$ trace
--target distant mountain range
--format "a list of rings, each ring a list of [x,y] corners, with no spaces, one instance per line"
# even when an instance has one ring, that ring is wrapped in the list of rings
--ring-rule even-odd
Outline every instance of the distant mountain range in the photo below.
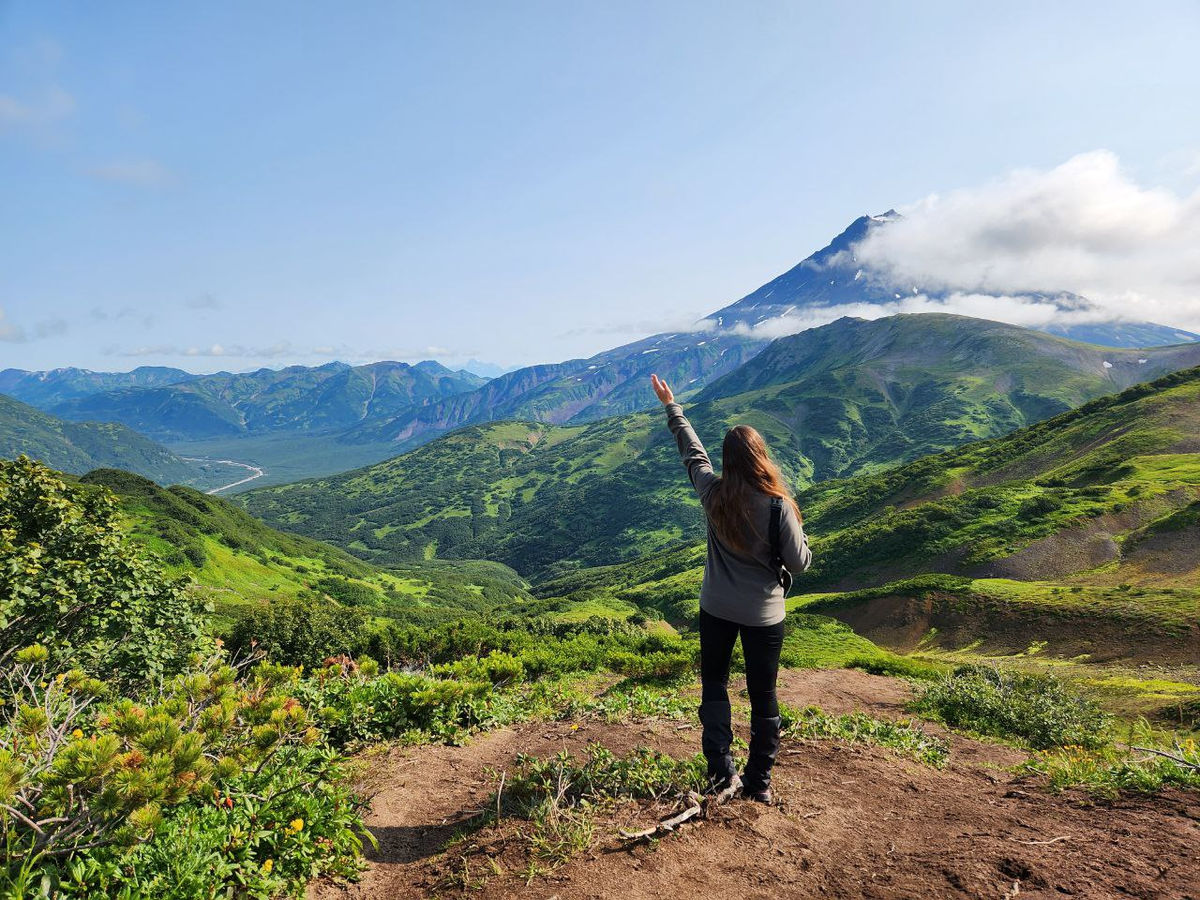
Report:
[[[431,360],[415,364],[384,362],[354,367],[338,361],[317,367],[292,366],[279,370],[265,368],[245,374],[221,373],[198,376],[175,370],[134,370],[122,385],[121,376],[62,369],[47,373],[19,373],[8,369],[0,383],[8,386],[8,393],[72,421],[118,421],[159,440],[192,440],[282,432],[315,433],[343,430],[364,422],[390,418],[409,408],[479,387],[487,380],[464,371],[453,371]]]
[[[525,367],[487,379],[465,370],[453,371],[431,360],[415,364],[384,362],[352,367],[344,363],[195,376],[177,369],[143,367],[128,373],[95,373],[71,368],[46,372],[0,371],[0,391],[70,421],[114,421],[178,448],[186,455],[244,460],[280,473],[292,478],[323,474],[391,456],[466,425],[517,419],[557,425],[585,423],[653,407],[654,400],[644,383],[652,370],[668,379],[683,396],[712,397],[711,383],[729,376],[744,382],[761,369],[741,369],[775,337],[850,308],[866,311],[895,309],[897,299],[916,294],[944,300],[945,293],[885,283],[857,263],[855,248],[873,229],[887,227],[896,214],[859,218],[834,240],[784,274],[699,322],[693,330],[655,335],[585,358]],[[1045,326],[1044,331],[1109,347],[1184,345],[1200,341],[1200,336],[1153,323],[1098,321],[1086,324]],[[1054,304],[1066,313],[1091,309],[1091,303],[1078,295],[1048,292],[1028,295],[1031,300]],[[777,366],[789,351],[787,342],[772,349],[769,364]],[[1045,406],[1045,415],[1065,407]]]
[[[720,328],[776,335],[805,328],[815,319],[839,317],[839,308],[857,308],[853,315],[861,315],[870,306],[893,311],[900,300],[919,295],[938,302],[947,299],[949,291],[887,280],[858,260],[857,247],[874,229],[886,228],[900,216],[893,209],[879,216],[861,216],[828,244],[786,272],[737,301],[709,315],[705,320]],[[1021,295],[1021,299],[1054,306],[1073,317],[1090,312],[1097,320],[1088,323],[1033,326],[1040,330],[1079,341],[1104,346],[1129,348],[1159,346],[1200,341],[1200,335],[1163,325],[1112,319],[1087,299],[1071,292],[1040,291]]]
[[[775,341],[766,350],[695,394],[687,412],[718,461],[720,438],[730,425],[745,421],[762,431],[777,458],[797,486],[881,469],[974,440],[996,437],[1159,374],[1200,364],[1200,344],[1134,351],[1090,346],[1006,324],[942,314],[920,314],[871,320],[845,319]],[[251,491],[238,499],[253,513],[278,526],[332,542],[377,562],[439,557],[496,559],[533,578],[565,566],[609,562],[653,552],[702,533],[702,524],[658,410],[561,426],[529,421],[481,424],[461,429],[391,460],[331,477]]]

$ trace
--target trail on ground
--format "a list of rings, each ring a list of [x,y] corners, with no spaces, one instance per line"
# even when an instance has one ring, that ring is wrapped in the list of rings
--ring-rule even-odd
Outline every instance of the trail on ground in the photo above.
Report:
[[[1097,805],[1081,795],[1057,795],[1009,770],[1026,756],[1010,748],[951,735],[951,763],[941,771],[900,757],[882,748],[834,742],[784,741],[776,771],[777,806],[767,807],[739,800],[720,808],[712,818],[653,844],[628,847],[614,839],[531,882],[512,871],[492,872],[481,894],[488,897],[576,898],[809,897],[856,898],[969,897],[1200,898],[1200,798],[1182,791]],[[699,752],[699,731],[668,720],[614,724],[586,719],[581,722],[530,723],[480,736],[465,746],[394,748],[369,761],[362,787],[375,795],[366,821],[380,843],[360,883],[348,886],[319,881],[309,888],[313,900],[375,900],[453,895],[445,880],[447,843],[489,800],[496,786],[493,773],[511,766],[518,752],[548,755],[565,748],[578,752],[594,740],[619,753],[643,744],[681,756]],[[906,682],[850,670],[826,671],[792,670],[781,673],[780,698],[793,706],[818,705],[831,714],[860,710],[881,718],[901,718],[909,690]],[[504,847],[481,845],[469,837],[450,851],[483,860],[503,858]]]

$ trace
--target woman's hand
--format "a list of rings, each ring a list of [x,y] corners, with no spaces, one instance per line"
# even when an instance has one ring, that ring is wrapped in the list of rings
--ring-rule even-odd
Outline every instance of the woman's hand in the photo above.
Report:
[[[651,378],[653,388],[659,400],[665,405],[674,401],[673,393],[664,380],[661,380],[656,374],[652,374]]]

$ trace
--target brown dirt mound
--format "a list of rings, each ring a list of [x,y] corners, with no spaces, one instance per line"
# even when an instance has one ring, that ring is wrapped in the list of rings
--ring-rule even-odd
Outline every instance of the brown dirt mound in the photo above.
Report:
[[[825,742],[786,742],[776,772],[778,804],[769,808],[738,800],[717,811],[714,817],[655,844],[626,849],[614,839],[529,884],[508,866],[488,879],[482,896],[550,898],[769,897],[897,898],[930,897],[1200,898],[1200,796],[1178,792],[1095,807],[1080,797],[1057,796],[1004,770],[1022,757],[1013,750],[954,736],[951,763],[945,770],[934,770],[877,748]],[[411,898],[447,894],[443,880],[450,862],[439,855],[462,821],[485,804],[496,786],[486,769],[505,769],[521,751],[544,755],[598,741],[620,753],[644,744],[679,755],[698,751],[699,733],[672,722],[610,724],[587,722],[525,725],[481,736],[467,746],[394,749],[371,764],[369,787],[377,791],[368,822],[381,843],[359,885],[313,884],[311,898]],[[879,717],[900,717],[908,687],[901,682],[858,672],[792,671],[783,673],[780,695],[794,705],[816,704],[833,713],[862,708]],[[508,861],[486,830],[456,852],[474,854],[475,872],[486,872],[489,855]]]

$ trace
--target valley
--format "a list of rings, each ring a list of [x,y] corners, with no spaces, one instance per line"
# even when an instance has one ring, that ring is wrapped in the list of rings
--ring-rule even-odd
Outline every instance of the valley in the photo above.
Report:
[[[863,219],[823,251],[689,331],[655,335],[591,357],[518,369],[488,380],[434,363],[335,364],[201,375],[176,370],[0,372],[0,384],[28,400],[1,398],[0,657],[16,673],[0,703],[0,733],[37,736],[0,746],[0,780],[26,809],[62,812],[37,826],[68,845],[69,867],[41,853],[38,830],[5,819],[17,851],[0,887],[25,893],[31,877],[52,879],[68,897],[113,893],[135,881],[143,895],[188,899],[221,888],[265,897],[526,896],[658,896],[666,887],[806,896],[1155,896],[1192,885],[1200,768],[1200,341],[1153,323],[1104,322],[1043,331],[934,311],[839,319],[768,339],[772,327],[865,299],[888,308],[886,287],[857,277],[851,239],[890,220]],[[705,523],[647,382],[651,371],[671,381],[718,467],[723,432],[741,422],[761,431],[802,509],[815,561],[788,597],[779,675],[782,742],[772,803],[700,797],[704,765],[696,726],[699,592],[705,564]],[[82,815],[72,793],[44,794],[58,770],[15,761],[11,748],[70,759],[91,812]],[[746,756],[748,708],[741,649],[734,653],[735,757]],[[772,850],[751,867],[728,861],[748,845]],[[1086,310],[1085,298],[1047,293],[1038,301]]]

